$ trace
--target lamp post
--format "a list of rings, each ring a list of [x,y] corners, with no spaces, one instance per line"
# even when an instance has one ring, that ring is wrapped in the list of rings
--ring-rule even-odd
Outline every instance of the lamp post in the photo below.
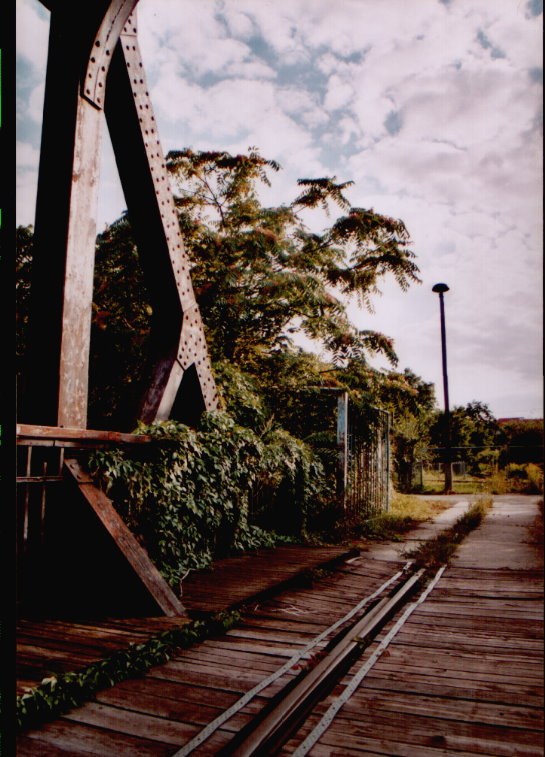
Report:
[[[439,283],[433,286],[432,291],[439,294],[440,306],[441,330],[442,356],[443,383],[444,391],[445,421],[445,429],[446,433],[445,446],[445,462],[444,466],[445,476],[445,481],[444,494],[452,493],[452,476],[451,453],[451,439],[450,420],[449,397],[447,367],[446,343],[445,315],[443,294],[450,289],[445,283]]]

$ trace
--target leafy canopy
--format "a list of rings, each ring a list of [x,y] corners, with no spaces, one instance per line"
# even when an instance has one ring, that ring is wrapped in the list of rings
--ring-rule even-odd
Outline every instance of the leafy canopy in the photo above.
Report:
[[[254,147],[248,154],[233,156],[223,152],[194,152],[189,149],[169,152],[166,164],[173,177],[181,226],[193,264],[192,276],[200,308],[208,331],[213,357],[244,362],[252,360],[256,354],[278,349],[290,343],[289,334],[298,329],[310,338],[320,340],[335,360],[363,359],[370,353],[383,353],[395,364],[396,358],[391,340],[375,332],[358,330],[347,320],[345,298],[354,296],[366,307],[370,308],[372,295],[377,293],[380,279],[390,272],[404,289],[418,279],[409,237],[403,222],[377,214],[372,210],[351,207],[343,192],[352,182],[336,183],[336,178],[299,179],[300,193],[292,202],[275,207],[263,207],[258,198],[258,185],[270,183],[267,172],[280,170],[276,162],[262,158]],[[346,212],[321,234],[309,231],[303,219],[312,211],[323,207],[330,212],[332,205]]]

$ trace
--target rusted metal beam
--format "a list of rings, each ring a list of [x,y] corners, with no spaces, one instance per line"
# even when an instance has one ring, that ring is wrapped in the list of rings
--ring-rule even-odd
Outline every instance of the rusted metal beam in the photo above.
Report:
[[[74,4],[59,2],[52,4],[35,226],[32,291],[28,360],[24,378],[22,419],[47,424],[85,427],[87,422],[88,370],[101,130],[102,114],[96,93],[91,97],[81,94],[85,77],[96,84],[95,90],[104,89],[103,81],[121,27],[137,0],[98,0],[94,3]],[[101,54],[97,71],[91,70],[97,60],[99,49]]]
[[[134,12],[126,23],[114,54],[108,77],[105,112],[129,215],[153,308],[149,386],[142,399],[138,419],[148,422],[170,418],[185,372],[195,365],[204,409],[209,410],[218,408],[218,396],[209,360],[203,328],[190,277],[190,261],[185,249],[149,93],[137,40],[137,24]]]

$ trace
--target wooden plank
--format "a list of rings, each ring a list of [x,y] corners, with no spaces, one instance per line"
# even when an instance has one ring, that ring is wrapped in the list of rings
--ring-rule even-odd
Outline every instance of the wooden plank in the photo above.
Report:
[[[159,694],[149,694],[141,693],[135,698],[127,698],[126,692],[114,687],[104,692],[100,692],[96,697],[99,703],[117,707],[127,711],[132,711],[151,716],[165,718],[169,720],[203,727],[224,711],[224,702],[218,708],[188,700],[179,700],[172,698],[167,698]],[[242,727],[251,719],[252,715],[260,711],[263,706],[263,702],[253,700],[237,717],[230,719],[227,727],[231,730],[236,730]]]
[[[63,716],[63,720],[94,726],[148,740],[177,745],[184,743],[195,735],[199,729],[194,725],[185,722],[172,720],[116,707],[106,704],[91,702],[70,712]]]
[[[151,695],[179,701],[196,703],[215,708],[226,708],[232,705],[238,698],[238,694],[215,689],[197,684],[191,684],[169,679],[163,676],[157,677],[155,667],[140,679],[132,679],[118,683],[110,691],[120,691],[125,700],[132,701],[138,700],[141,695]],[[168,671],[168,663],[161,668]]]
[[[461,680],[455,677],[449,678],[443,677],[439,679],[433,675],[417,674],[413,673],[401,681],[399,674],[376,671],[366,677],[365,687],[370,690],[381,689],[386,691],[412,693],[428,694],[440,697],[444,696],[507,704],[524,705],[539,708],[543,708],[543,687],[512,683],[473,682],[469,680]]]
[[[390,728],[382,730],[383,738],[374,731],[372,735],[368,734],[355,723],[348,723],[343,719],[341,728],[334,726],[323,736],[320,743],[324,743],[320,751],[313,748],[313,755],[322,755],[365,754],[368,749],[372,755],[394,755],[401,757],[450,757],[454,754],[458,757],[475,757],[482,754],[492,754],[496,757],[512,757],[515,753],[520,757],[541,757],[542,752],[538,751],[538,745],[529,745],[520,747],[518,743],[504,743],[498,739],[490,740],[483,748],[481,739],[473,738],[457,738],[452,736],[447,725],[442,729],[431,730],[427,735],[416,736],[398,728],[392,723]],[[360,752],[359,745],[363,746]]]
[[[87,429],[83,427],[71,427],[49,426],[30,424],[23,424],[21,423],[16,425],[16,433],[18,438],[35,439],[49,439],[68,440],[107,441],[125,443],[148,443],[154,439],[148,435],[136,434],[113,431],[106,431]]]
[[[540,685],[540,676],[524,676],[520,673],[506,673],[497,666],[478,671],[474,670],[468,672],[457,668],[455,674],[457,679],[473,681],[519,683],[530,686]],[[454,670],[442,666],[424,665],[419,665],[417,660],[412,664],[408,662],[401,663],[398,661],[392,662],[387,659],[377,661],[372,670],[382,673],[387,672],[397,672],[404,675],[410,675],[414,673],[421,675],[428,675],[440,678],[453,676]]]
[[[76,460],[66,460],[65,468],[73,478],[79,489],[98,517],[112,538],[116,546],[122,553],[159,608],[168,616],[177,616],[185,614],[185,609],[163,578],[142,547],[127,527],[106,495],[94,485],[93,481]]]
[[[362,686],[354,694],[345,707],[345,713],[365,713],[369,708],[373,710],[378,709],[382,712],[417,714],[445,719],[482,722],[494,725],[538,731],[543,731],[543,713],[540,708],[532,708],[519,705],[468,700],[444,696],[436,697],[404,692],[383,692]]]
[[[36,744],[34,754],[40,754],[39,750],[42,743],[65,750],[65,753],[72,755],[100,755],[100,757],[169,757],[172,753],[172,745],[164,742],[140,738],[110,730],[106,730],[65,720],[59,719],[36,730],[28,732],[18,740],[18,748],[30,749]]]
[[[369,710],[369,717],[362,717],[360,712],[351,711],[350,706],[344,706],[332,725],[332,730],[349,730],[355,727],[361,735],[371,735],[386,731],[395,740],[405,744],[410,734],[414,734],[416,743],[429,744],[429,738],[436,734],[443,734],[453,739],[458,748],[467,748],[489,754],[490,742],[497,742],[509,744],[512,750],[516,743],[517,748],[540,744],[540,731],[513,727],[506,724],[500,725],[465,718],[461,719],[442,718],[439,712],[426,714],[390,711],[373,708]],[[329,698],[316,707],[316,713],[321,714],[329,704]]]

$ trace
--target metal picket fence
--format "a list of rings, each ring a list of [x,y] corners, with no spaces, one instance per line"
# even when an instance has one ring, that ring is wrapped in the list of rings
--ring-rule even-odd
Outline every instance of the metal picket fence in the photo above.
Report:
[[[367,412],[362,410],[349,400],[347,393],[343,393],[338,397],[337,423],[337,441],[339,453],[339,466],[338,493],[348,515],[371,517],[383,511],[388,511],[390,504],[390,432],[391,420],[389,412],[376,408],[369,408]]]

